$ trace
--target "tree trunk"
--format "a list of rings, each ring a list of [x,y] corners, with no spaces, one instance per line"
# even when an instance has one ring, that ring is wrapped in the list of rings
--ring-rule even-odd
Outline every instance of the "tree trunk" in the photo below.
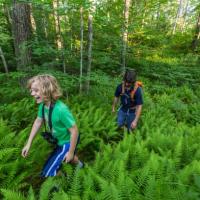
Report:
[[[53,4],[54,16],[55,24],[56,36],[56,40],[57,48],[60,49],[62,48],[61,36],[60,25],[60,21],[59,17],[58,12],[59,0],[53,0]]]
[[[192,42],[192,50],[195,51],[198,45],[200,37],[200,13],[199,13],[197,22],[195,34],[194,38]]]
[[[64,48],[63,42],[64,38],[63,40],[62,36],[60,22],[60,17],[58,13],[59,5],[59,0],[54,0],[53,2],[54,14],[56,35],[56,42],[58,50],[62,51],[61,52],[62,63],[63,71],[65,74],[66,72],[66,65],[65,61]]]
[[[147,1],[145,0],[144,2],[144,6],[143,10],[142,21],[141,26],[143,29],[145,22],[145,15],[146,17],[147,7],[146,9],[147,5]]]
[[[188,10],[189,4],[189,0],[186,0],[186,4],[184,13],[182,22],[181,31],[183,34],[185,27],[186,21]]]
[[[87,93],[89,93],[90,83],[91,66],[92,58],[92,46],[93,32],[92,25],[93,17],[90,13],[89,15],[88,20],[88,59],[87,74],[87,80],[86,89]]]
[[[131,0],[125,0],[124,15],[124,22],[123,39],[122,43],[123,41],[122,54],[122,71],[125,71],[126,65],[126,53],[128,38],[128,23],[129,13],[129,9],[131,2]]]
[[[31,62],[31,51],[29,45],[28,47],[28,43],[31,37],[31,28],[30,11],[30,7],[28,3],[18,3],[15,1],[14,0],[12,11],[12,16],[11,14],[12,20],[12,30],[14,41],[15,55],[17,59],[17,69],[20,70],[28,70],[30,66]]]
[[[181,13],[182,7],[182,0],[180,0],[179,3],[179,5],[177,10],[176,17],[173,27],[172,34],[174,35],[176,31],[177,24]]]
[[[83,9],[81,6],[80,11],[80,37],[81,35],[80,40],[80,93],[82,93],[82,82],[83,66],[83,24],[84,26],[83,21]]]
[[[30,8],[30,15],[31,23],[32,31],[35,32],[36,32],[36,23],[35,19],[33,15],[33,9],[31,5]]]
[[[14,34],[12,32],[12,21],[10,9],[7,4],[4,4],[4,11],[7,22],[7,27],[10,35]],[[11,43],[12,53],[15,54],[14,51],[15,53],[14,43],[13,42]]]
[[[6,73],[8,73],[8,69],[6,61],[2,50],[0,46],[0,56],[1,56],[4,67]]]
[[[159,28],[160,20],[160,2],[158,2],[158,8],[156,12],[156,18],[157,24],[156,22],[156,27]]]

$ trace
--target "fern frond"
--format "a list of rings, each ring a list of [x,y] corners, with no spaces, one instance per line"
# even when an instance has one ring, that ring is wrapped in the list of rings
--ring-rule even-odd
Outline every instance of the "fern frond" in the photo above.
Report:
[[[50,176],[49,178],[45,180],[45,182],[41,185],[39,195],[39,200],[49,200],[51,193],[52,195],[51,191],[53,187],[58,187],[58,183],[55,181],[54,177],[51,178]]]
[[[5,200],[26,200],[26,199],[22,194],[22,193],[8,189],[1,189],[1,192],[4,197]]]
[[[30,186],[28,193],[26,198],[29,200],[36,200],[34,192],[32,187]]]

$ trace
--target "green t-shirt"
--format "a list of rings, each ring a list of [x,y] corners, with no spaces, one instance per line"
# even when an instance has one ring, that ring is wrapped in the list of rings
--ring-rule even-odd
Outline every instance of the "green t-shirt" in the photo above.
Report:
[[[70,132],[67,130],[70,128],[74,126],[75,125],[75,121],[74,118],[69,109],[62,101],[59,100],[58,99],[54,105],[54,106],[52,114],[52,134],[58,141],[58,145],[60,145],[60,146],[70,141]],[[49,114],[49,108],[45,106],[44,107],[44,111],[46,126],[48,130],[50,129],[49,126],[48,122]],[[42,102],[39,106],[38,115],[39,118],[43,118],[42,115],[42,110],[43,104]]]

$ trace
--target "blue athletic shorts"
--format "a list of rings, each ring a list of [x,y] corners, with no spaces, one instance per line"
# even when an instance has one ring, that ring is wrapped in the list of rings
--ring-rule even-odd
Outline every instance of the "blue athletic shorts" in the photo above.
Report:
[[[135,112],[126,112],[122,111],[122,110],[121,108],[118,112],[117,121],[119,127],[126,125],[127,125],[128,130],[131,130],[131,124],[135,118]]]
[[[70,146],[70,142],[65,144],[61,146],[58,146],[58,144],[50,155],[43,167],[41,174],[41,177],[47,177],[56,176],[57,173],[60,168],[63,161],[67,152],[69,151]],[[79,142],[79,136],[78,138],[77,145]],[[76,153],[76,150],[75,151]]]

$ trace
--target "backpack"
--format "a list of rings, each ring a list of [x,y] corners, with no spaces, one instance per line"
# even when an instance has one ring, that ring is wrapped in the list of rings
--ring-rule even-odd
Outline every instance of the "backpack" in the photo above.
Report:
[[[140,81],[136,81],[134,85],[134,87],[131,91],[130,93],[131,101],[135,100],[134,99],[135,92],[137,91],[138,87],[143,87],[143,83]],[[125,94],[125,82],[123,82],[122,85],[122,91],[120,95],[121,95],[121,96]]]

